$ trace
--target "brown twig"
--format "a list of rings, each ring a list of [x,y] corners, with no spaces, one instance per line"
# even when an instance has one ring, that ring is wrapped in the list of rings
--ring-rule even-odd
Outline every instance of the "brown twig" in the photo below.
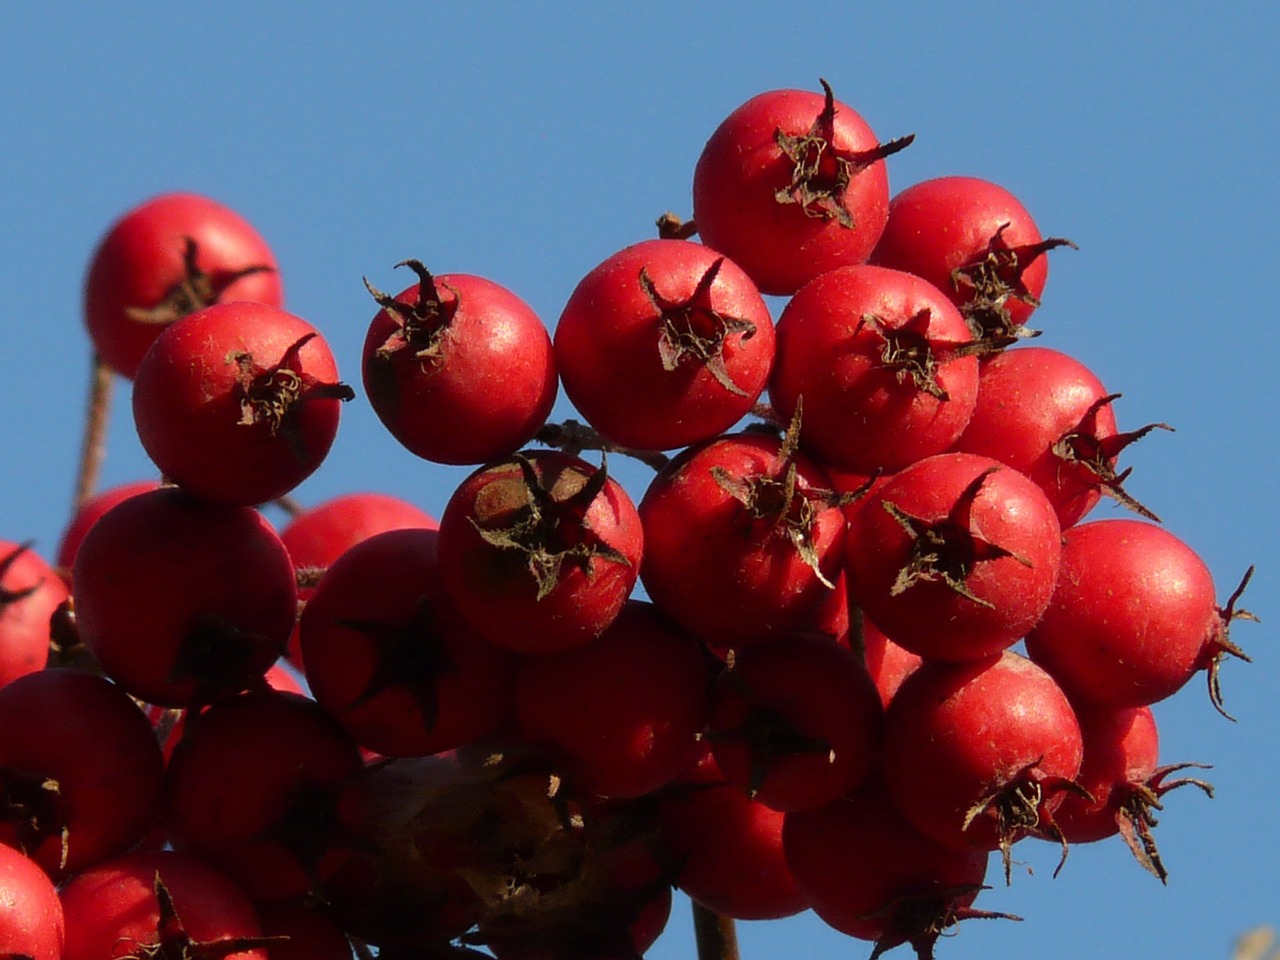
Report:
[[[114,371],[95,353],[92,358],[90,386],[80,460],[73,505],[73,512],[81,507],[96,492],[105,452],[106,433],[115,379]]]
[[[731,918],[722,916],[695,902],[692,905],[697,955],[698,960],[739,960],[739,955],[735,924]]]
[[[1276,945],[1276,931],[1268,926],[1261,926],[1248,931],[1236,940],[1231,960],[1275,960],[1280,957],[1280,949],[1272,950]]]
[[[621,454],[640,461],[656,471],[661,469],[671,459],[661,451],[635,449],[616,444],[604,439],[593,427],[569,418],[562,423],[549,423],[544,425],[533,438],[534,443],[558,449],[573,456],[580,456],[584,450],[590,450]]]

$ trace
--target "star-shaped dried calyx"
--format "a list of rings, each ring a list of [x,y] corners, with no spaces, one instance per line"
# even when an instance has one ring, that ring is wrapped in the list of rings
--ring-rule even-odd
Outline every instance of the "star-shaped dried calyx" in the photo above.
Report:
[[[207,614],[194,619],[179,644],[173,665],[164,682],[174,684],[194,681],[193,703],[210,703],[254,685],[263,686],[264,650],[271,647],[277,655],[284,655],[284,644],[244,629],[219,614]]]
[[[790,182],[775,192],[775,199],[782,204],[798,204],[807,216],[827,220],[836,220],[843,228],[852,229],[857,226],[845,202],[845,193],[852,179],[869,166],[907,147],[915,139],[913,134],[862,151],[838,150],[834,145],[835,102],[832,89],[825,79],[819,79],[824,91],[824,106],[806,133],[798,135],[784,134],[781,129],[775,130],[775,143],[792,165]]]
[[[485,542],[500,549],[516,552],[522,556],[537,587],[536,599],[542,600],[557,587],[565,564],[573,565],[589,578],[593,575],[595,558],[630,566],[630,559],[608,543],[586,522],[586,513],[608,481],[606,458],[602,455],[600,468],[585,474],[573,469],[560,471],[549,489],[531,458],[517,452],[511,458],[519,468],[526,501],[504,526],[490,527],[473,518],[471,522]]]
[[[1004,344],[986,340],[951,341],[929,336],[928,331],[933,312],[927,307],[919,310],[898,327],[891,327],[880,317],[874,314],[863,314],[855,330],[855,334],[864,328],[869,329],[881,338],[880,367],[894,371],[899,384],[910,380],[917,389],[942,401],[949,401],[949,395],[936,378],[942,365],[966,356],[984,356],[1002,348]]]
[[[0,614],[4,613],[5,606],[23,600],[37,592],[43,584],[43,578],[39,578],[33,583],[23,587],[9,588],[0,585]],[[32,548],[34,541],[29,540],[20,544],[0,559],[0,582],[4,579],[10,570],[22,555]]]
[[[1062,436],[1049,447],[1054,455],[1067,463],[1080,465],[1092,475],[1094,485],[1104,493],[1147,519],[1160,523],[1157,515],[1134,498],[1122,486],[1132,471],[1131,467],[1118,474],[1115,469],[1115,460],[1122,451],[1154,430],[1159,429],[1172,432],[1174,428],[1164,423],[1149,424],[1137,430],[1104,437],[1098,435],[1098,415],[1100,410],[1122,396],[1118,392],[1100,398],[1092,403],[1075,427]]]
[[[1013,321],[1007,301],[1016,300],[1034,308],[1040,305],[1040,300],[1029,292],[1022,279],[1022,274],[1035,259],[1053,249],[1064,246],[1078,250],[1077,244],[1064,238],[1049,238],[1034,244],[1009,247],[1002,237],[1011,224],[1007,221],[1001,224],[989,240],[986,252],[972,262],[951,271],[952,286],[958,291],[966,287],[970,292],[966,302],[960,309],[975,338],[1001,340],[1005,346],[1017,339],[1038,336],[1040,331],[1029,330]]]
[[[1236,620],[1247,620],[1260,623],[1260,618],[1248,610],[1238,609],[1236,605],[1246,589],[1255,569],[1251,564],[1225,606],[1217,608],[1218,625],[1213,635],[1206,643],[1202,653],[1200,667],[1206,670],[1210,699],[1216,710],[1226,719],[1234,721],[1234,717],[1225,711],[1220,682],[1220,667],[1223,660],[1229,655],[1248,662],[1252,662],[1250,657],[1230,637],[1230,624]]]
[[[460,307],[461,297],[458,291],[447,284],[442,284],[451,296],[447,299],[442,297],[436,280],[422,262],[415,259],[407,259],[394,266],[408,266],[419,278],[416,302],[407,304],[375,288],[366,278],[364,284],[377,303],[397,322],[398,328],[374,351],[377,358],[387,360],[403,354],[420,361],[433,361],[440,357],[442,336]]]
[[[67,862],[70,835],[65,801],[58,781],[42,773],[10,768],[0,768],[0,823],[10,825],[21,851],[29,857],[48,837],[58,837],[60,844],[59,869],[64,869]]]
[[[997,784],[968,810],[962,824],[962,830],[967,830],[981,816],[994,818],[1001,853],[1006,885],[1011,883],[1012,860],[1011,845],[1025,835],[1058,842],[1061,846],[1061,857],[1053,875],[1057,876],[1065,863],[1069,850],[1066,838],[1047,805],[1050,798],[1061,793],[1070,793],[1089,802],[1095,801],[1093,795],[1076,781],[1063,777],[1045,775],[1038,770],[1044,758],[1038,758],[1007,779]]]
[[[659,330],[657,346],[663,369],[672,373],[688,359],[704,366],[720,385],[735,395],[746,396],[747,392],[733,382],[728,373],[723,355],[724,345],[730,336],[740,334],[743,340],[750,339],[756,332],[756,323],[744,318],[726,316],[712,306],[711,289],[725,260],[721,256],[707,268],[691,295],[682,300],[671,300],[658,291],[646,268],[642,267],[639,274],[639,284],[656,311]]]
[[[910,944],[919,960],[933,960],[936,941],[949,929],[961,921],[975,919],[1002,919],[1021,922],[1022,917],[1009,913],[981,910],[968,906],[959,906],[962,901],[972,899],[972,895],[990,888],[984,885],[957,885],[911,896],[898,897],[880,910],[864,916],[862,919],[882,919],[885,932],[876,942],[869,960],[875,960],[888,951],[903,944]]]
[[[333,399],[348,401],[354,398],[355,392],[346,384],[325,382],[301,370],[300,350],[318,334],[312,330],[289,346],[275,365],[266,367],[259,364],[250,352],[230,352],[225,362],[236,364],[241,417],[239,424],[249,426],[265,423],[271,435],[282,434],[300,462],[305,460],[304,438],[293,414],[300,404],[315,399]]]
[[[813,488],[799,482],[797,460],[804,399],[800,397],[777,454],[775,468],[770,472],[737,477],[721,466],[713,466],[710,472],[716,483],[742,506],[749,534],[762,540],[778,536],[789,540],[804,562],[825,586],[834,589],[834,583],[822,572],[815,542],[813,538],[818,516],[824,509],[845,507],[868,493],[876,477],[870,479],[857,490],[847,493]]]
[[[277,820],[252,838],[254,842],[278,842],[297,861],[310,883],[310,895],[320,896],[322,888],[321,865],[326,856],[335,849],[364,850],[368,848],[368,842],[343,821],[340,810],[344,785],[331,783],[309,783],[299,785],[294,791],[284,812]]]
[[[435,613],[428,597],[424,596],[419,599],[412,616],[400,621],[338,619],[339,625],[362,633],[369,637],[377,649],[376,665],[365,687],[346,709],[358,708],[387,690],[402,686],[407,687],[420,713],[424,728],[431,732],[438,718],[438,685],[442,676],[457,670],[436,622]]]
[[[835,751],[827,741],[801,733],[787,717],[776,709],[764,703],[753,704],[740,724],[734,728],[709,731],[702,738],[709,743],[742,743],[748,755],[748,795],[754,800],[768,775],[778,761],[802,755],[825,757],[828,763],[834,763],[836,759]],[[740,676],[736,682],[743,683]]]
[[[151,307],[127,307],[124,312],[132,321],[160,325],[166,325],[218,302],[226,289],[241,278],[259,273],[274,272],[274,268],[265,264],[250,265],[235,271],[221,273],[216,277],[202,270],[197,263],[199,248],[195,238],[186,235],[184,239],[183,264],[183,277],[172,286],[158,303]]]
[[[1157,768],[1145,782],[1133,782],[1117,786],[1112,791],[1120,793],[1115,816],[1120,835],[1140,865],[1157,877],[1163,883],[1167,883],[1167,873],[1151,831],[1159,823],[1151,811],[1163,810],[1162,797],[1170,791],[1185,786],[1195,786],[1211,798],[1215,795],[1213,786],[1202,779],[1191,777],[1182,777],[1171,780],[1167,779],[1170,774],[1191,768],[1209,769],[1208,765],[1196,763],[1180,763]]]
[[[1029,567],[1030,561],[986,539],[971,520],[973,505],[986,479],[1001,467],[993,466],[985,470],[962,491],[946,517],[938,521],[930,521],[910,515],[888,500],[882,501],[882,506],[902,527],[912,540],[908,560],[900,570],[890,591],[891,595],[899,595],[918,582],[942,582],[956,593],[986,608],[993,608],[992,603],[975,595],[967,585],[967,580],[978,563],[1010,557]]]
[[[135,942],[130,953],[122,955],[122,960],[217,960],[261,947],[267,948],[288,940],[288,936],[234,937],[200,941],[192,939],[174,906],[172,896],[157,871],[153,883],[159,913],[156,929],[156,942],[144,944]]]

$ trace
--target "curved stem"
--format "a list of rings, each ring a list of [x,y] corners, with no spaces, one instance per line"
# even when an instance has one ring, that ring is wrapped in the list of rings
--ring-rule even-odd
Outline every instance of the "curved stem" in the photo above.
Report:
[[[695,902],[692,905],[697,955],[697,960],[739,960],[739,956],[735,924],[731,918],[722,916]]]
[[[72,511],[79,509],[96,491],[105,454],[106,433],[115,379],[114,373],[95,352],[92,358],[90,386],[81,453]]]

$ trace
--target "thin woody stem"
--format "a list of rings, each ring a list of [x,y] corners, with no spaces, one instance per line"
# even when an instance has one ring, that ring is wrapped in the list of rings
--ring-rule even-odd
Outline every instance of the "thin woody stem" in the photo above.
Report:
[[[731,918],[722,916],[695,902],[692,906],[697,954],[697,960],[739,960],[739,955],[735,924]]]
[[[115,376],[111,368],[95,353],[92,358],[90,387],[73,508],[77,510],[96,492],[105,452],[106,433],[114,386]]]

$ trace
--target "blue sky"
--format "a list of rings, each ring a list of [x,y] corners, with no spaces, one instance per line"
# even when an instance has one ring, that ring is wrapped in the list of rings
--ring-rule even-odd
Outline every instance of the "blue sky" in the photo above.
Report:
[[[1198,684],[1158,708],[1166,760],[1211,761],[1219,796],[1172,795],[1158,832],[1171,875],[1167,890],[1137,868],[1118,841],[1075,850],[1058,880],[1049,879],[1057,852],[1048,845],[1016,849],[1036,872],[983,897],[987,907],[1025,915],[1025,923],[974,923],[940,945],[941,958],[1171,955],[1222,958],[1236,932],[1280,917],[1275,891],[1277,710],[1276,410],[1277,148],[1279,11],[1264,3],[1202,4],[806,3],[430,4],[9,5],[0,16],[0,218],[1,396],[0,539],[30,539],[52,554],[70,503],[89,356],[79,319],[80,277],[102,230],[124,210],[154,193],[183,188],[219,198],[253,221],[279,254],[289,309],[317,324],[331,342],[347,380],[359,385],[358,352],[373,309],[360,277],[388,290],[409,284],[391,265],[414,256],[436,271],[478,272],[514,289],[551,325],[579,277],[615,249],[647,236],[662,210],[688,214],[690,176],[702,144],[723,116],[753,94],[777,87],[815,88],[820,75],[886,139],[914,131],[916,144],[890,161],[891,188],[951,172],[992,178],[1018,194],[1046,233],[1072,238],[1081,249],[1056,252],[1040,314],[1041,343],[1074,354],[1124,397],[1117,407],[1123,429],[1159,420],[1176,426],[1130,450],[1131,491],[1206,558],[1224,599],[1249,563],[1259,567],[1245,604],[1264,618],[1235,632],[1256,662],[1227,664],[1223,678],[1234,725],[1215,715]],[[330,461],[297,492],[306,503],[360,488],[399,494],[438,514],[463,471],[428,466],[400,449],[361,398],[349,405]],[[811,917],[741,927],[744,958],[857,956],[863,950]],[[110,433],[105,483],[124,482],[151,473],[133,432],[123,383]],[[678,902],[670,930],[649,955],[660,960],[692,956],[687,904]],[[645,473],[627,474],[637,497]]]

